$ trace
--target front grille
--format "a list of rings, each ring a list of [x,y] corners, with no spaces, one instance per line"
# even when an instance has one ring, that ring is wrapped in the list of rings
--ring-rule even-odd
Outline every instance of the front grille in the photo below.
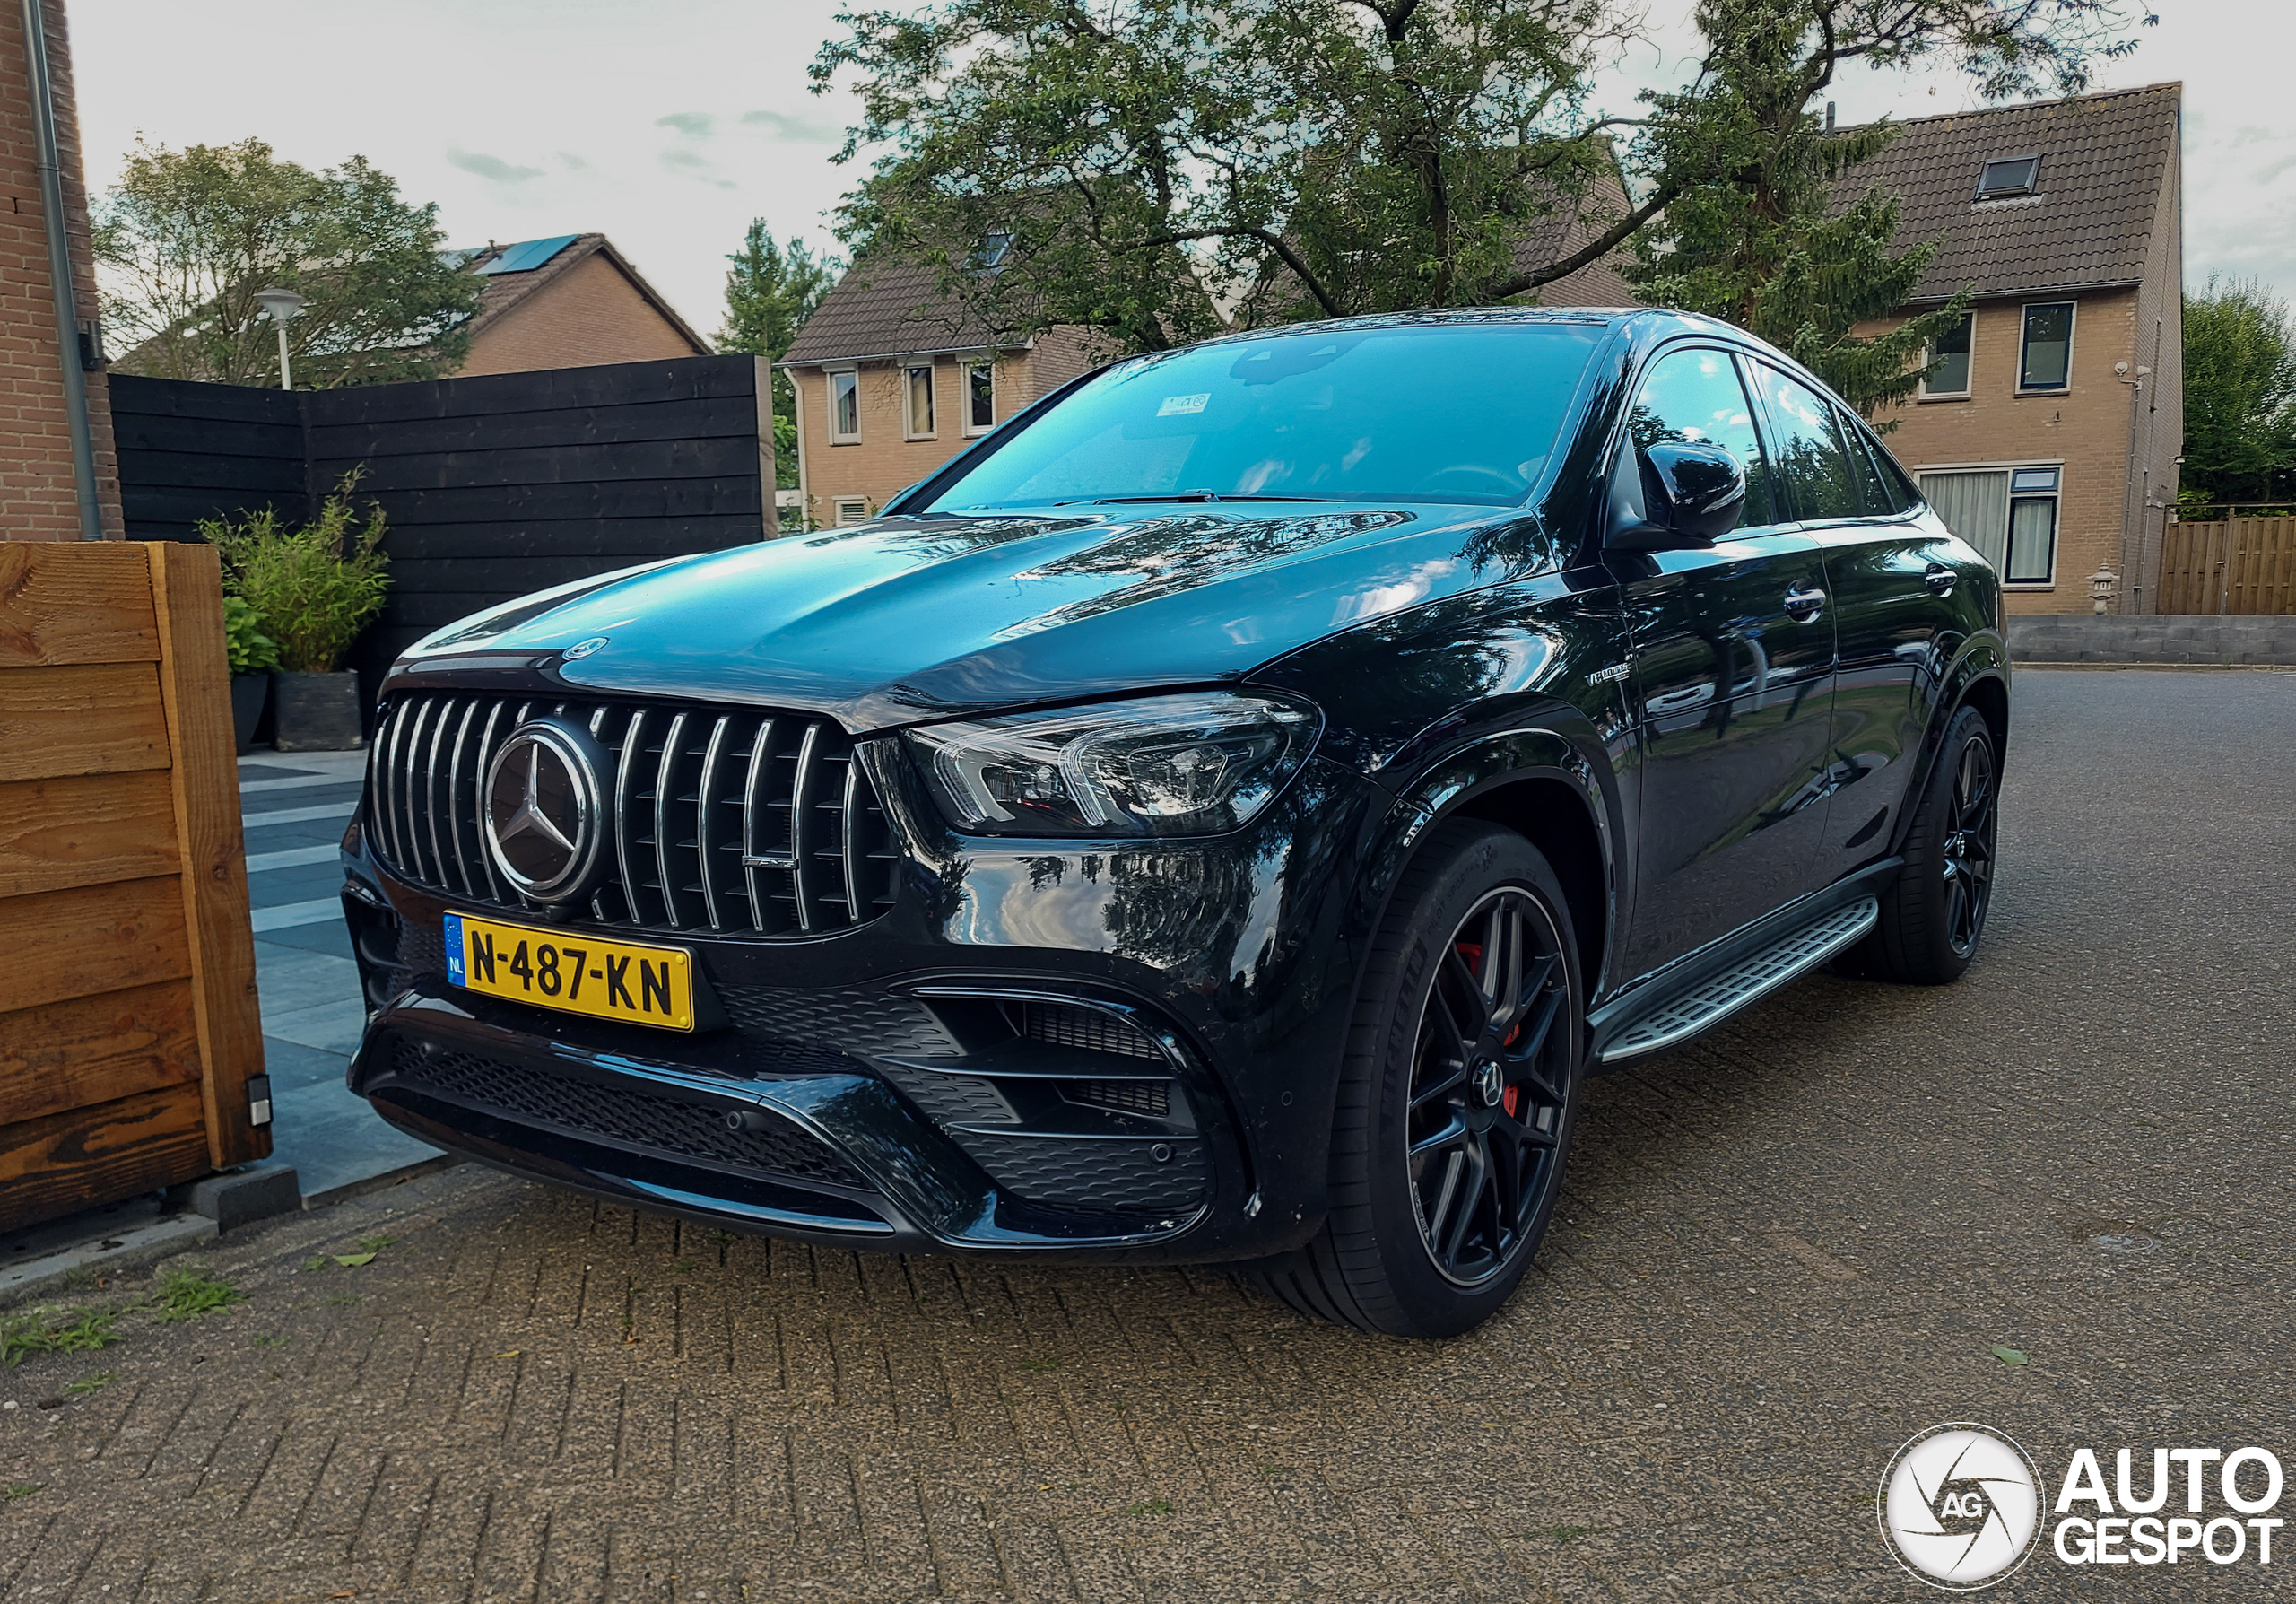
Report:
[[[1024,1134],[967,1132],[964,1148],[999,1185],[1018,1198],[1047,1207],[1085,1213],[1182,1210],[1200,1203],[1209,1186],[1209,1164],[1201,1140],[1177,1138],[1158,1143],[1135,1139],[1052,1138]]]
[[[603,1138],[610,1143],[825,1184],[859,1188],[865,1181],[832,1151],[792,1123],[760,1110],[750,1112],[752,1129],[731,1129],[725,1125],[725,1109],[626,1086],[581,1081],[457,1050],[438,1049],[427,1053],[413,1042],[400,1040],[391,1060],[395,1077],[455,1102]]]
[[[599,885],[588,904],[594,919],[654,930],[789,937],[841,930],[874,919],[893,904],[899,867],[883,807],[845,734],[831,722],[761,711],[688,705],[523,699],[429,693],[398,696],[382,709],[371,748],[369,797],[378,851],[401,879],[450,895],[517,911],[527,904],[499,875],[485,848],[481,812],[486,763],[520,722],[548,713],[584,724],[605,752],[609,771],[599,777],[609,811]]]

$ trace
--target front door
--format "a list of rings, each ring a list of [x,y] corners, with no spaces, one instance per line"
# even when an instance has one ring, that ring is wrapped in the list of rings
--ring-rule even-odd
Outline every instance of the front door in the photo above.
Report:
[[[1709,549],[1610,555],[1632,643],[1639,746],[1638,887],[1628,946],[1628,973],[1648,973],[1822,884],[1821,864],[1829,750],[1833,634],[1818,542],[1787,527],[1734,359],[1720,349],[1692,347],[1665,351],[1647,371],[1629,423],[1635,450],[1662,440],[1702,440],[1725,447],[1748,468],[1749,496],[1740,528]],[[1613,522],[1640,518],[1640,484],[1633,449],[1622,449],[1612,477]]]

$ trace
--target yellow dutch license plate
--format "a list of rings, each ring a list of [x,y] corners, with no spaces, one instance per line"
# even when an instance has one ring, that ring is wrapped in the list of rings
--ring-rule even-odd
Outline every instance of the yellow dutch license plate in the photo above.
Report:
[[[449,981],[458,987],[562,1012],[679,1031],[694,1029],[691,956],[683,949],[597,938],[586,933],[521,926],[448,911],[443,928]]]

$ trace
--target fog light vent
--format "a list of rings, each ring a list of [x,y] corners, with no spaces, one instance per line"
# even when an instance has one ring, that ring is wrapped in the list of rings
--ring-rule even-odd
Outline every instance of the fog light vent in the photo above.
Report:
[[[1169,1084],[1156,1081],[1108,1080],[1073,1080],[1062,1082],[1062,1093],[1070,1102],[1122,1111],[1161,1118],[1170,1112]]]
[[[1145,1034],[1119,1016],[1091,1008],[1031,1000],[1021,1003],[1022,1036],[1052,1045],[1149,1059],[1165,1062],[1163,1051]]]

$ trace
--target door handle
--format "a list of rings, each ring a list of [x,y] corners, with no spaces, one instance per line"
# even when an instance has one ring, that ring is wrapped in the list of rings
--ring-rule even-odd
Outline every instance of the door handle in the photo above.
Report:
[[[1930,562],[1926,569],[1923,584],[1929,592],[1941,598],[1950,597],[1954,589],[1958,576],[1955,571],[1941,563]]]
[[[1797,585],[1788,591],[1783,600],[1784,610],[1798,623],[1807,623],[1820,617],[1826,600],[1826,594],[1822,589],[1805,585]]]

